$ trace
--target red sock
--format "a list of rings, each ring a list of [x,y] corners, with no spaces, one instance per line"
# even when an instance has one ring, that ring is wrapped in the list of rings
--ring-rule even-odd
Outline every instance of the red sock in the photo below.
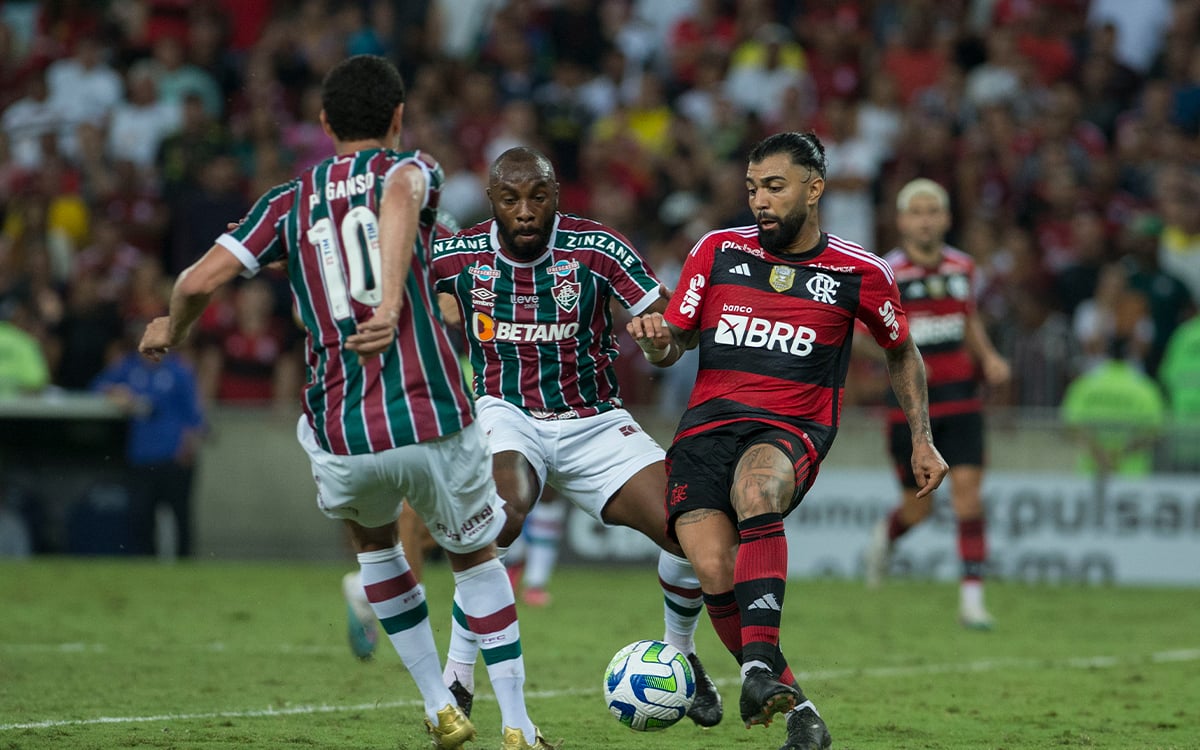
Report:
[[[721,642],[740,664],[742,653],[741,628],[741,619],[735,594],[731,590],[717,594],[703,593],[704,602],[712,625]]]
[[[740,542],[735,563],[734,590],[741,615],[741,635],[743,662],[760,661],[773,667],[778,649],[780,624],[786,579],[788,550],[781,513],[768,513],[746,519],[738,524]]]
[[[958,521],[958,548],[963,567],[963,580],[982,580],[987,557],[987,547],[985,531],[986,524],[984,517],[974,519]]]

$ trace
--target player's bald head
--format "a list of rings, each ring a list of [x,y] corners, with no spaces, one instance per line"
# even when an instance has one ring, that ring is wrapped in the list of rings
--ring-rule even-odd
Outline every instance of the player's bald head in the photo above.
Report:
[[[556,182],[554,169],[549,159],[538,151],[527,147],[514,147],[504,152],[493,162],[489,174],[489,185],[496,185],[503,183],[519,183],[529,181],[541,181],[551,184]]]

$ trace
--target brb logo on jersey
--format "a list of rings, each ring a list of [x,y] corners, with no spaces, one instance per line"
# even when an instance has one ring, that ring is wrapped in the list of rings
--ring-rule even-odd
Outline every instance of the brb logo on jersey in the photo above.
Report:
[[[533,343],[562,341],[572,339],[580,328],[578,322],[548,324],[534,323],[520,323],[498,320],[485,313],[475,312],[472,317],[472,331],[476,339],[481,342]]]
[[[811,294],[814,301],[830,305],[836,304],[836,292],[841,282],[837,281],[827,274],[821,273],[816,273],[806,284],[806,289]]]
[[[803,326],[797,326],[781,321],[772,321],[756,317],[724,313],[720,317],[714,337],[714,343],[734,346],[772,350],[776,349],[781,352],[801,357],[809,355],[812,351],[816,333],[813,329]]]

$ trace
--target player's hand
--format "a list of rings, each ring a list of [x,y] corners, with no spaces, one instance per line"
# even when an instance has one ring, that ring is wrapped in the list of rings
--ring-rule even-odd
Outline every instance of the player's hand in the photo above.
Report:
[[[1002,356],[996,355],[987,358],[983,360],[982,365],[984,377],[988,385],[993,386],[999,386],[1007,384],[1011,378],[1011,369],[1009,364]]]
[[[924,497],[932,493],[941,483],[950,469],[935,447],[930,443],[914,444],[911,462],[914,475],[920,487],[917,493],[917,497]]]
[[[356,333],[347,338],[345,348],[350,351],[356,352],[360,363],[385,351],[396,338],[399,313],[395,311],[385,311],[377,309],[374,315],[369,319],[358,325]]]
[[[171,321],[169,316],[156,317],[148,324],[138,347],[139,352],[153,361],[161,361],[162,357],[166,355],[170,347],[180,343],[171,339],[170,332],[170,325]]]
[[[665,350],[671,341],[671,335],[663,315],[657,312],[653,312],[645,315],[633,317],[627,324],[626,328],[637,344],[645,351],[649,352]]]

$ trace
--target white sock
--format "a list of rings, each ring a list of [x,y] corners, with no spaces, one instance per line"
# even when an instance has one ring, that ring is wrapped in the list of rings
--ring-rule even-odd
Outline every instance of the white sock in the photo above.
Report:
[[[754,660],[743,663],[740,670],[741,678],[744,680],[750,669],[755,668],[762,668],[772,672],[773,673],[772,667],[766,663],[758,660]]]
[[[703,607],[703,596],[698,579],[689,561],[662,550],[659,555],[658,575],[664,598],[665,641],[686,655],[695,652],[694,636]]]
[[[443,683],[448,687],[456,680],[473,695],[475,690],[474,679],[474,671],[478,650],[477,638],[470,630],[461,604],[459,591],[456,587],[454,594],[450,639],[446,666],[443,672]]]
[[[439,658],[430,623],[424,589],[415,579],[401,547],[397,546],[391,549],[359,553],[357,557],[367,597],[384,630],[416,683],[424,699],[426,714],[431,721],[437,722],[437,710],[454,703],[454,698],[442,682]]]
[[[549,581],[557,559],[559,543],[563,533],[563,526],[568,504],[563,500],[559,499],[552,502],[538,502],[528,514],[523,536],[526,541],[526,564],[523,576],[523,584],[528,588],[545,588]]]
[[[961,609],[976,610],[984,609],[983,583],[981,580],[963,580],[960,585],[960,605]]]
[[[458,601],[471,631],[477,638],[500,710],[503,725],[522,730],[527,738],[534,738],[535,729],[525,706],[523,690],[525,671],[514,597],[507,573],[502,563],[493,559],[466,570],[454,573]]]

